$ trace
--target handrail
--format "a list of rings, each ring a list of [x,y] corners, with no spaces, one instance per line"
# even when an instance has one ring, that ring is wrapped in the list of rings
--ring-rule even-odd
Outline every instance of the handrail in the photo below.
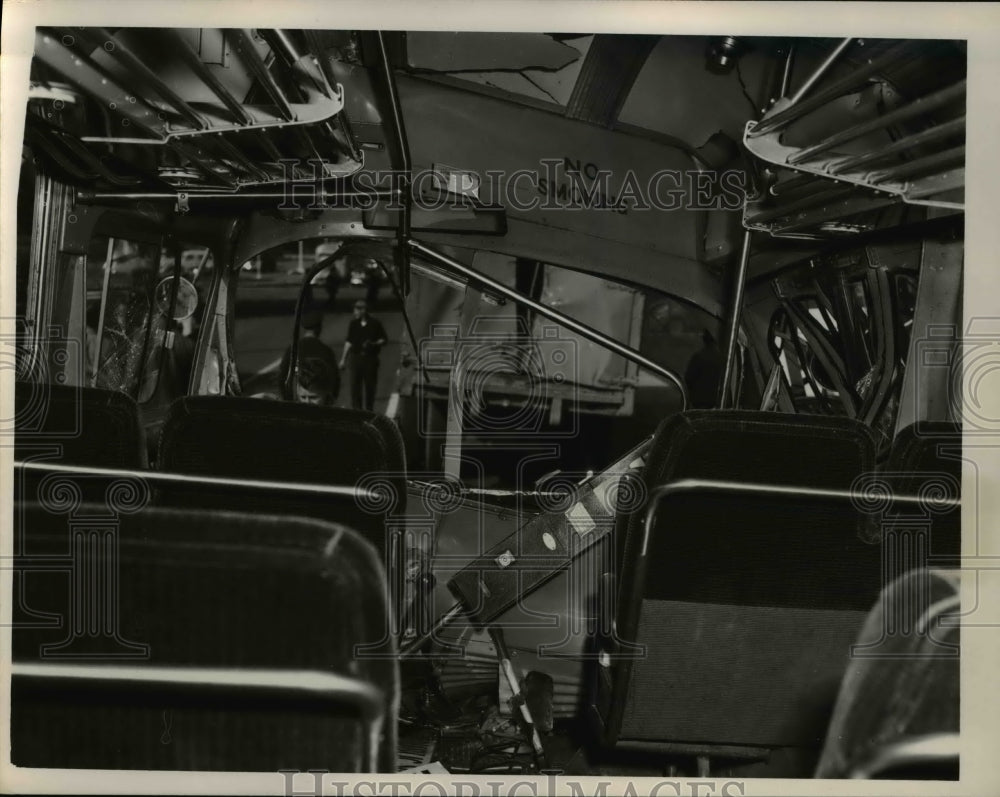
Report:
[[[575,332],[585,338],[604,347],[670,381],[677,387],[682,399],[681,411],[688,408],[688,396],[684,384],[674,372],[654,362],[630,347],[555,309],[525,296],[519,292],[495,280],[487,275],[411,238],[408,245],[417,253],[462,276],[480,283],[495,292]]]
[[[88,476],[119,477],[133,478],[157,484],[179,484],[203,487],[229,487],[248,490],[331,496],[354,499],[358,501],[378,501],[380,496],[377,492],[356,486],[328,485],[312,483],[245,479],[195,475],[149,470],[107,468],[40,462],[26,462],[18,460],[14,462],[15,470],[30,473],[55,473]]]
[[[733,374],[735,356],[743,307],[746,279],[750,256],[751,242],[751,232],[748,228],[744,232],[740,258],[734,278],[732,306],[727,325],[726,336],[726,345],[723,374],[719,384],[717,403],[720,409],[727,409]]]
[[[724,480],[685,479],[655,487],[650,493],[644,521],[641,555],[646,556],[647,546],[660,504],[665,497],[682,493],[714,492],[763,497],[822,498],[854,502],[861,512],[865,503],[875,501],[925,507],[929,504],[943,508],[956,508],[961,506],[961,499],[950,497],[931,497],[890,493],[867,494],[862,490],[847,490],[740,482]]]
[[[404,179],[400,223],[397,229],[397,246],[395,254],[396,266],[399,273],[402,293],[408,296],[410,285],[409,262],[409,244],[411,233],[412,193],[412,166],[408,140],[398,91],[388,53],[384,33],[380,30],[376,34],[378,44],[380,67],[392,122],[391,127],[399,160],[398,166]]]

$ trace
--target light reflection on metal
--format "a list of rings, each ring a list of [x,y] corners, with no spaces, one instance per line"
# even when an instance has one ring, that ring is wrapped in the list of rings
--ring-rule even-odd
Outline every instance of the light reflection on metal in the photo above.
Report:
[[[90,376],[90,387],[96,387],[101,361],[100,355],[102,350],[104,329],[111,274],[113,265],[113,252],[116,238],[109,236],[105,262],[103,268],[103,279],[97,331],[96,336],[94,359],[92,364],[93,372]]]
[[[802,99],[836,62],[843,53],[852,42],[852,38],[844,38],[806,80],[791,99],[789,104],[793,106]]]
[[[206,488],[217,487],[237,488],[250,491],[277,492],[316,495],[363,500],[379,500],[379,494],[359,487],[310,483],[241,479],[202,475],[198,476],[161,471],[103,468],[52,463],[15,461],[15,470],[27,473],[55,473],[113,478],[127,477],[140,479],[154,484],[173,485],[192,485]]]
[[[151,691],[176,690],[185,693],[208,691],[217,694],[231,694],[242,703],[254,696],[280,695],[289,700],[351,705],[363,717],[366,733],[362,745],[361,757],[370,772],[377,772],[379,743],[383,722],[384,697],[380,689],[370,682],[327,671],[279,669],[102,664],[84,663],[60,664],[25,662],[13,662],[10,671],[15,684],[26,681],[43,681],[51,691],[60,682],[77,693],[85,693],[89,685]]]
[[[725,409],[728,403],[728,395],[732,378],[744,293],[750,253],[750,244],[751,234],[750,230],[745,230],[740,259],[734,279],[733,296],[726,334],[726,350],[723,373],[719,388],[718,404],[720,409]]]

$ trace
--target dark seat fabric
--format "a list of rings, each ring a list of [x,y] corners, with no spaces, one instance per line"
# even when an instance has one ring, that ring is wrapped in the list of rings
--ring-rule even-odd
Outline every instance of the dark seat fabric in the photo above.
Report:
[[[395,651],[387,630],[386,577],[374,549],[349,528],[312,520],[223,512],[143,509],[133,514],[109,515],[107,506],[82,504],[60,514],[36,505],[18,507],[17,521],[24,530],[23,554],[15,562],[13,657],[14,663],[85,664],[323,671],[372,683],[381,693],[381,736],[377,769],[393,772],[399,689]],[[12,702],[12,762],[19,766],[175,770],[275,771],[282,769],[364,771],[367,739],[356,707],[338,703],[290,701],[279,694],[266,701],[219,696],[211,690],[181,694],[131,689],[74,686],[71,690],[19,687],[16,679]],[[100,592],[107,587],[108,606],[86,597]],[[358,645],[368,645],[383,656],[364,656]]]
[[[15,387],[15,457],[19,460],[35,459],[82,466],[133,469],[147,468],[146,444],[136,403],[124,393],[94,388],[19,381]]]
[[[643,509],[618,522],[625,531],[616,617],[619,642],[646,646],[643,656],[621,658],[599,671],[598,705],[606,743],[728,750],[729,755],[787,746],[819,749],[851,644],[880,587],[880,549],[875,524],[849,501],[806,496],[776,498],[708,492],[678,494],[662,500],[644,553]],[[687,478],[848,490],[860,475],[874,470],[875,440],[866,427],[843,418],[734,411],[691,411],[667,419],[660,425],[646,458],[643,489]]]
[[[874,471],[876,444],[871,431],[859,422],[840,417],[785,414],[739,410],[694,410],[669,416],[659,424],[646,455],[640,478],[640,494],[646,495],[657,486],[682,479],[708,479],[848,490],[859,475]],[[625,561],[627,547],[640,536],[646,507],[644,503],[637,511],[618,514],[615,526],[617,561]],[[622,489],[618,494],[629,497],[630,492]]]
[[[911,570],[887,586],[868,615],[856,642],[857,646],[842,683],[830,727],[816,773],[817,778],[842,778],[868,763],[883,748],[905,740],[936,734],[959,734],[960,710],[960,673],[959,576],[956,570]]]
[[[347,523],[358,530],[383,553],[387,550],[385,519],[389,511],[404,512],[406,497],[405,462],[401,435],[393,421],[370,412],[250,398],[197,396],[181,398],[173,404],[162,433],[158,466],[160,470],[186,474],[328,485],[377,487],[392,499],[371,506],[351,500],[318,500],[242,493],[237,506],[269,512],[299,514]],[[183,492],[185,505],[232,506],[231,498],[200,490]],[[166,502],[173,504],[180,493],[173,488],[163,488]]]
[[[645,656],[616,663],[610,725],[617,741],[666,741],[765,748],[784,747],[819,747],[853,641],[881,584],[881,548],[877,542],[860,538],[850,527],[857,526],[851,504],[819,500],[769,499],[709,494],[678,496],[662,501],[646,555],[624,563],[630,578],[619,593],[618,630],[621,639],[646,646]]]

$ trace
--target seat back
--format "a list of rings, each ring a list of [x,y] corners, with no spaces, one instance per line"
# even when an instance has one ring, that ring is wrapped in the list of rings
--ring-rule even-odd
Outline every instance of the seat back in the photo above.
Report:
[[[648,495],[656,486],[683,479],[707,479],[840,489],[848,489],[858,475],[874,469],[874,439],[869,429],[859,422],[840,417],[786,414],[740,410],[694,410],[668,416],[659,425],[647,451],[638,489],[641,495]],[[633,511],[617,513],[615,533],[617,561],[624,561],[629,543],[639,538],[647,505],[643,503]],[[618,493],[631,501],[632,491],[625,490]]]
[[[146,445],[137,407],[134,401],[124,393],[94,388],[18,381],[15,387],[15,457],[20,460],[41,459],[57,461],[63,464],[128,469],[147,468]]]
[[[951,761],[937,754],[936,745],[924,746],[923,741],[956,737],[960,729],[960,672],[959,577],[957,571],[919,569],[910,571],[888,585],[872,608],[857,639],[857,648],[844,677],[817,771],[817,778],[843,778],[862,771],[871,777],[879,770],[888,769],[893,749],[914,741],[927,749],[912,751],[903,759],[908,777],[958,778],[957,756]]]
[[[606,743],[678,751],[700,751],[752,756],[776,747],[819,747],[852,641],[879,588],[880,550],[870,521],[849,500],[809,495],[747,495],[732,488],[681,492],[660,501],[647,540],[643,526],[648,504],[624,520],[625,537],[617,609],[617,633],[621,643],[645,647],[615,661],[606,673],[602,713]],[[858,476],[874,469],[875,443],[869,429],[848,419],[737,411],[691,411],[667,419],[659,426],[646,460],[643,483],[648,495],[659,485],[688,478],[848,491]]]
[[[126,506],[82,504],[57,512],[39,505],[19,506],[16,517],[24,542],[16,563],[13,643],[12,762],[20,766],[124,769],[262,771],[320,769],[335,771],[392,771],[395,764],[395,723],[399,690],[393,644],[387,633],[386,577],[374,549],[349,528],[315,520],[203,510],[195,512]],[[382,657],[359,655],[360,644],[380,649]]]
[[[261,399],[209,396],[179,398],[172,406],[161,436],[159,470],[185,474],[328,485],[381,487],[391,499],[374,506],[343,501],[332,508],[328,502],[297,498],[242,495],[238,508],[303,515],[346,523],[361,532],[382,554],[387,550],[385,520],[389,511],[403,512],[406,503],[405,461],[401,436],[395,424],[385,417],[369,412]],[[226,506],[227,497],[202,490],[183,492],[185,505]],[[177,490],[165,491],[164,501],[174,506],[181,496]]]

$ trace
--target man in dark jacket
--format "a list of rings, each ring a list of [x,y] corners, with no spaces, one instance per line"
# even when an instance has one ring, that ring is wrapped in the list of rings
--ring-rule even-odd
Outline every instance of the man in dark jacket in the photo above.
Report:
[[[722,354],[714,338],[708,330],[704,330],[702,334],[703,348],[696,352],[689,361],[685,373],[685,380],[688,392],[690,406],[695,409],[709,409],[717,406],[719,391],[723,368],[723,359]]]
[[[341,369],[350,357],[352,406],[357,409],[373,410],[378,377],[380,348],[386,343],[386,334],[383,326],[378,320],[368,314],[366,301],[358,300],[354,306],[354,316],[349,325],[344,351],[340,364]]]

